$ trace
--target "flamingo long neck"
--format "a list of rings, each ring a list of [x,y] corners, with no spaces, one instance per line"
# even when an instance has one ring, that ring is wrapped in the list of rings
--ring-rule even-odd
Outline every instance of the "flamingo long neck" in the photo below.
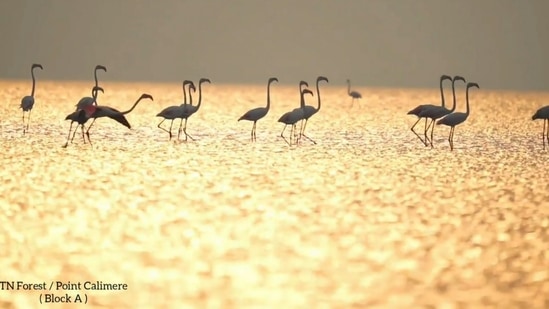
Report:
[[[319,81],[321,80],[317,80],[316,83],[316,87],[318,100],[317,113],[320,110],[321,106],[321,100],[319,86]]]
[[[267,87],[267,103],[266,108],[268,112],[270,108],[270,89],[271,83],[269,83]]]
[[[456,101],[455,84],[455,80],[452,80],[452,91],[453,99],[453,103],[452,107],[450,111],[451,113],[454,112],[454,111],[456,107]]]
[[[98,85],[98,81],[97,74],[98,68],[95,68],[94,73],[95,86],[97,87]]]
[[[469,96],[469,91],[470,87],[469,86],[466,90],[466,115],[469,115],[470,113]]]
[[[143,98],[141,96],[133,105],[130,109],[121,113],[123,115],[127,114],[134,110],[134,109]]]
[[[98,92],[95,88],[91,90],[93,91],[92,92],[93,104],[97,105],[97,100]]]
[[[444,79],[442,77],[440,80],[439,89],[440,87],[441,101],[441,106],[444,107],[445,107],[445,100],[443,88],[443,83]]]
[[[34,96],[35,88],[35,83],[34,68],[31,69],[32,85],[31,96]]]
[[[185,83],[183,83],[183,87],[181,88],[183,88],[184,100],[183,105],[186,105],[187,103],[187,95],[185,85]],[[190,89],[189,90],[190,92]]]
[[[192,92],[190,87],[189,89],[189,95],[188,93],[189,99],[189,103],[192,107]]]
[[[198,87],[199,92],[199,96],[196,110],[198,110],[200,108],[202,99],[202,94],[201,87],[202,83],[200,82]],[[191,103],[192,105],[192,100]]]
[[[303,92],[301,92],[300,99],[300,107],[303,108],[304,108],[305,104],[305,93]]]

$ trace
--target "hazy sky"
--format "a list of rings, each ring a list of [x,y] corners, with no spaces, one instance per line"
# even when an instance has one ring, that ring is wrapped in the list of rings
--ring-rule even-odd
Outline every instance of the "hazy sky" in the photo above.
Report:
[[[217,83],[234,82],[265,82],[269,76],[277,76],[281,82],[295,83],[301,79],[312,80],[319,75],[328,76],[331,84],[343,84],[348,77],[358,86],[437,87],[440,74],[463,75],[468,81],[476,81],[484,88],[538,90],[549,90],[549,0],[543,0],[297,0],[93,0],[0,0],[0,78],[28,78],[31,62],[41,63],[45,70],[40,74],[43,79],[71,79],[92,80],[94,65],[103,63],[109,71],[101,77],[105,80],[176,81],[208,77]]]

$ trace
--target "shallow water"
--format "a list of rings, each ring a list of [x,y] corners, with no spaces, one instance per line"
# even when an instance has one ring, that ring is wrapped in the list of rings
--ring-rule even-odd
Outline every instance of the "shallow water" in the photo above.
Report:
[[[513,93],[471,89],[471,117],[455,130],[455,150],[450,153],[447,139],[448,127],[435,127],[435,149],[425,148],[408,128],[417,120],[405,113],[419,104],[438,101],[438,90],[362,89],[363,102],[352,107],[343,87],[321,87],[322,109],[307,124],[307,134],[318,142],[289,147],[279,136],[283,126],[276,119],[299,104],[297,86],[272,85],[272,111],[257,124],[257,143],[249,143],[251,122],[236,121],[246,110],[266,104],[265,86],[204,84],[202,109],[188,121],[188,131],[197,141],[176,143],[168,141],[168,134],[157,128],[159,110],[183,101],[180,84],[142,84],[102,83],[106,93],[98,98],[100,103],[125,110],[144,92],[153,95],[154,102],[144,101],[127,117],[132,126],[130,130],[109,119],[98,119],[91,130],[92,146],[83,143],[78,133],[73,144],[63,148],[70,122],[64,120],[80,97],[89,95],[90,83],[38,82],[29,135],[22,135],[20,97],[29,93],[29,82],[0,82],[0,142],[2,146],[0,181],[0,267],[3,280],[34,282],[69,281],[73,282],[98,281],[128,284],[128,291],[58,291],[54,293],[88,293],[88,308],[419,308],[481,308],[540,308],[549,307],[549,150],[543,151],[541,140],[542,122],[530,120],[536,109],[549,103],[548,93]],[[40,292],[0,291],[0,308],[38,308]],[[462,87],[458,91],[458,110],[464,110]],[[316,105],[316,98],[308,98],[308,104]]]

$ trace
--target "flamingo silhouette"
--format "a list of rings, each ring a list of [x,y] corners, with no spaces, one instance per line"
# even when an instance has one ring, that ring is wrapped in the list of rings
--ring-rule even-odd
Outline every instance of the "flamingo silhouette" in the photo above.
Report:
[[[188,137],[189,138],[194,141],[195,139],[187,133],[186,128],[187,130],[187,121],[189,117],[190,117],[198,111],[201,105],[202,97],[202,92],[201,88],[203,82],[211,83],[211,81],[207,78],[202,78],[199,80],[198,87],[199,95],[198,104],[194,107],[191,102],[189,105],[183,105],[183,112],[181,116],[181,120],[180,125],[178,132],[178,136],[180,135],[181,131],[183,131],[185,135],[185,140],[186,142]],[[183,119],[185,122],[183,129],[182,127],[183,123]],[[189,93],[189,98],[191,95],[191,93]]]
[[[276,77],[272,77],[268,80],[267,91],[267,103],[266,107],[259,107],[252,109],[248,111],[238,119],[238,121],[245,120],[249,121],[253,121],[253,124],[251,132],[251,140],[252,142],[256,141],[256,122],[266,116],[270,108],[270,87],[272,82],[278,82],[278,79]]]
[[[543,119],[543,126],[542,139],[543,147],[544,151],[546,149],[545,142],[545,138],[547,139],[547,143],[549,147],[549,105],[547,105],[537,110],[536,113],[532,116],[532,120],[541,119]]]
[[[467,120],[470,113],[469,96],[469,89],[472,87],[480,88],[478,84],[473,82],[468,82],[466,88],[466,112],[464,113],[460,112],[456,112],[449,114],[445,117],[441,119],[436,122],[437,125],[444,124],[442,125],[450,126],[450,131],[448,140],[450,145],[451,151],[453,150],[453,141],[455,126],[460,124]]]
[[[456,105],[455,82],[456,80],[460,80],[466,83],[465,79],[460,76],[455,76],[452,80],[452,86],[453,104],[450,110],[443,106],[427,106],[417,115],[421,118],[431,119],[430,123],[427,125],[426,132],[424,132],[424,135],[427,136],[427,132],[431,127],[431,134],[429,142],[432,149],[434,148],[433,143],[434,129],[435,125],[434,124],[435,120],[443,117],[455,111]]]
[[[291,112],[287,112],[278,119],[278,122],[280,122],[284,123],[284,128],[282,128],[282,133],[280,133],[280,137],[284,138],[285,141],[287,139],[283,136],[284,132],[284,131],[288,125],[288,123],[285,123],[285,122],[292,112],[290,111]],[[299,94],[300,102],[299,100],[300,107],[297,108],[301,108],[301,101],[304,100],[302,94],[304,87],[309,87],[309,84],[305,81],[303,80],[299,82]],[[290,136],[290,142],[292,138]]]
[[[351,91],[351,83],[349,79],[346,80],[348,86],[347,91],[348,95],[352,97],[352,102],[351,109],[354,104],[354,101],[362,98],[362,96],[359,92],[355,91]]]
[[[305,101],[304,94],[307,93],[313,95],[312,91],[308,89],[303,89],[300,94],[300,107],[296,108],[289,112],[287,112],[280,117],[278,121],[285,124],[280,136],[282,137],[289,146],[291,146],[292,137],[295,131],[297,122],[303,119],[304,115],[304,111]],[[285,138],[283,134],[288,124],[292,126],[289,142],[286,138]],[[299,141],[299,135],[296,141],[296,146]]]
[[[25,134],[28,130],[30,122],[31,113],[35,102],[34,96],[35,88],[36,80],[35,82],[34,69],[39,67],[42,71],[44,69],[43,68],[41,64],[32,64],[31,68],[32,86],[31,94],[23,97],[20,104],[20,108],[22,109],[23,113],[22,119],[24,128],[23,129],[23,134]],[[28,112],[27,123],[25,127],[25,112]]]
[[[97,104],[97,103],[93,98],[93,86],[92,88],[92,97],[82,97],[76,105],[76,110],[77,111],[88,105]],[[94,72],[95,87],[99,86],[98,85],[97,71],[100,70],[104,70],[102,71],[107,72],[107,70],[105,66],[100,65],[96,65]]]
[[[316,142],[307,136],[305,133],[306,126],[308,122],[308,119],[314,115],[320,110],[321,106],[321,99],[319,89],[319,82],[322,81],[329,82],[327,78],[323,76],[318,76],[316,82],[316,86],[318,103],[318,107],[316,108],[310,105],[305,105],[304,108],[304,125],[302,121],[302,126],[301,130],[300,135],[306,138],[314,144],[316,144]]]
[[[149,99],[153,102],[153,97],[149,94],[143,93],[136,101],[131,108],[127,110],[122,112],[114,108],[108,106],[104,106],[96,105],[95,110],[91,116],[89,117],[94,119],[86,131],[86,134],[90,142],[89,132],[96,119],[104,117],[108,117],[120,123],[130,129],[131,129],[131,126],[127,120],[124,115],[125,115],[133,111],[136,106],[144,99]]]
[[[70,126],[68,134],[66,144],[62,147],[66,148],[68,146],[70,135],[71,137],[72,126],[74,122],[77,122],[77,125],[75,129],[72,137],[71,142],[73,141],[77,130],[80,125],[82,132],[82,137],[85,144],[86,142],[84,129],[84,125],[95,111],[97,107],[93,104],[84,105],[82,109],[77,110],[66,116],[65,120],[71,120]],[[104,92],[103,88],[95,85],[92,89],[92,99],[95,101],[97,99],[98,91]]]
[[[169,133],[169,141],[172,137],[172,128],[174,120],[181,117],[183,113],[183,109],[185,105],[187,105],[186,85],[189,84],[189,91],[195,91],[195,87],[193,82],[189,80],[185,80],[183,83],[184,101],[181,105],[165,107],[161,112],[156,115],[158,117],[163,117],[163,120],[159,123],[157,127]],[[166,120],[171,120],[169,131],[164,128],[160,125]],[[179,140],[179,134],[178,137]],[[191,99],[192,101],[192,96]]]
[[[424,105],[419,105],[407,113],[409,115],[414,115],[418,117],[418,119],[410,129],[420,140],[425,146],[428,146],[427,139],[427,117],[419,117],[419,113],[420,114],[424,108],[437,106],[439,105],[427,104],[422,104]],[[443,80],[452,80],[452,77],[445,75],[441,75],[439,84],[441,97],[441,106],[445,108],[445,100],[443,88]],[[424,133],[425,140],[420,137],[414,129],[419,122],[423,118],[425,118]]]

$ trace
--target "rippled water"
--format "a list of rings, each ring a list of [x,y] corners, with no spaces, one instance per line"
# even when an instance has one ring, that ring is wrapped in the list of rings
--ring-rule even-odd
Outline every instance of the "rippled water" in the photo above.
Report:
[[[185,143],[169,142],[167,134],[157,128],[159,110],[182,101],[180,84],[132,84],[102,83],[105,93],[99,103],[125,110],[144,92],[153,95],[154,102],[144,101],[127,117],[134,128],[130,130],[109,119],[98,119],[91,132],[93,146],[83,144],[80,136],[67,148],[62,148],[70,122],[64,120],[80,97],[89,95],[90,83],[38,82],[29,135],[22,136],[20,97],[29,93],[29,82],[0,82],[0,142],[2,146],[0,187],[0,279],[36,282],[59,280],[75,282],[94,281],[129,284],[129,291],[88,291],[88,308],[419,308],[481,308],[541,308],[549,306],[549,150],[543,152],[541,140],[542,122],[530,120],[536,109],[549,103],[549,94],[501,92],[471,89],[472,116],[455,130],[455,150],[450,153],[447,141],[448,128],[436,126],[435,149],[425,148],[409,130],[415,119],[405,113],[419,104],[438,101],[438,90],[375,89],[359,88],[364,97],[360,106],[352,107],[343,87],[322,87],[323,107],[307,126],[307,134],[318,142],[289,147],[279,136],[283,126],[276,119],[299,103],[297,86],[272,85],[272,110],[258,123],[256,144],[249,143],[251,122],[236,121],[246,110],[266,104],[266,86],[204,84],[202,109],[188,121],[188,131],[198,141]],[[0,291],[0,308],[38,308],[39,292]],[[458,109],[463,110],[464,93],[460,87]],[[309,104],[316,105],[316,97],[307,99]]]

